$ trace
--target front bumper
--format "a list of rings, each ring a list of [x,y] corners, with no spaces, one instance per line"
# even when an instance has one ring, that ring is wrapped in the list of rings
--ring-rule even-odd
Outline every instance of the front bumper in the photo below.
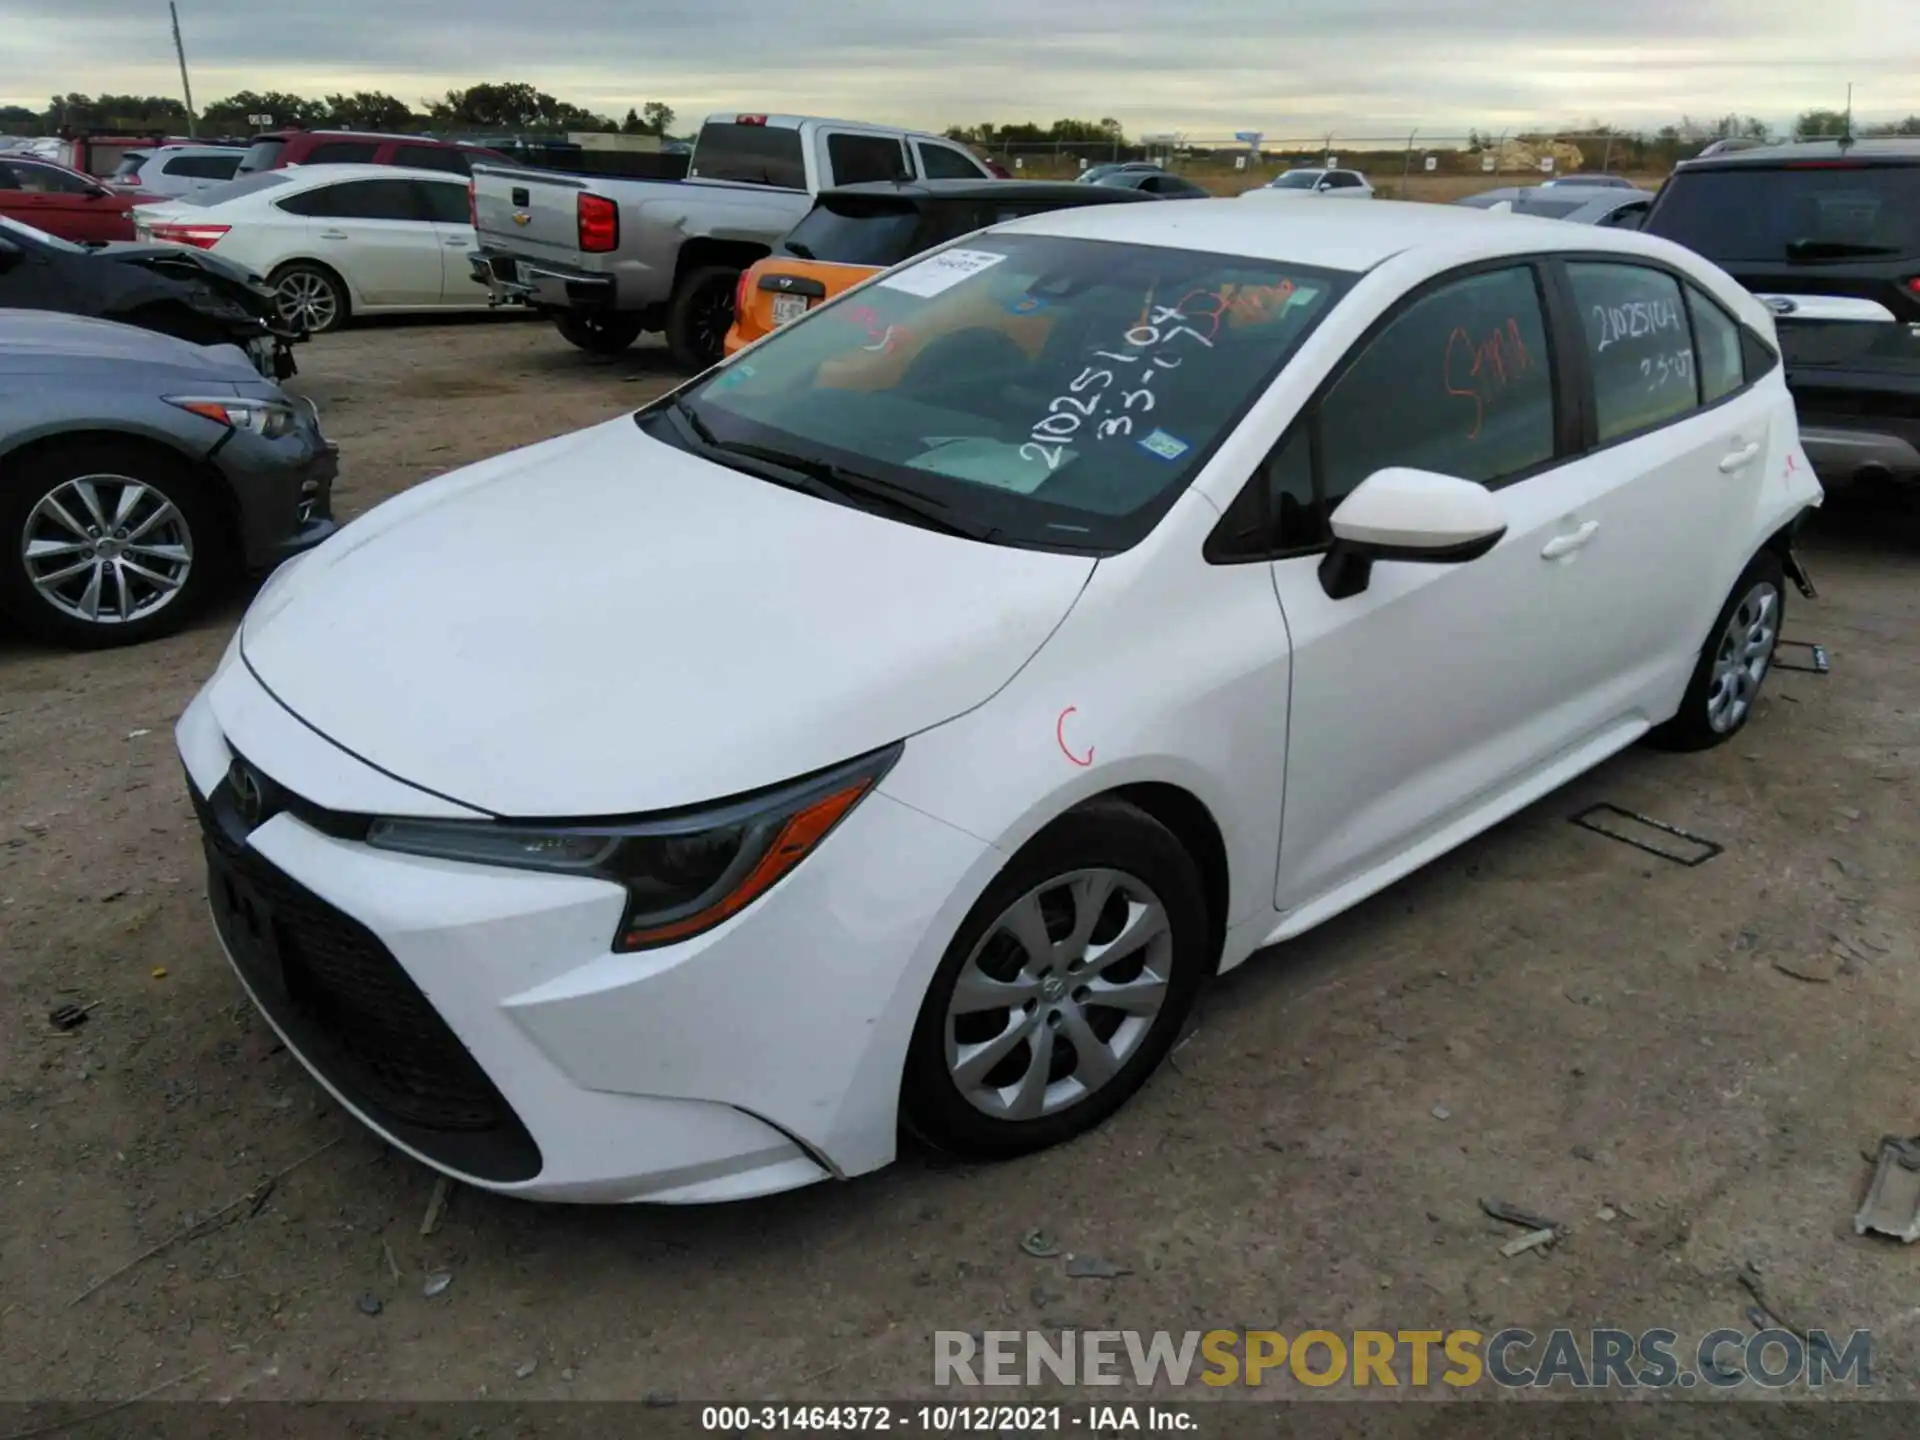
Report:
[[[608,949],[625,901],[618,887],[596,879],[505,870],[381,852],[347,836],[316,804],[297,799],[249,831],[236,824],[227,769],[237,753],[289,792],[349,802],[362,813],[446,813],[441,803],[338,751],[282,710],[233,655],[181,718],[175,733],[207,839],[210,900],[230,963],[289,1048],[342,1104],[398,1148],[461,1180],[506,1194],[557,1201],[678,1203],[743,1198],[873,1169],[893,1158],[900,1071],[920,998],[988,847],[879,793],[868,796],[809,861],[728,923],[681,945],[622,956]]]
[[[321,543],[338,529],[331,507],[333,487],[339,472],[339,447],[320,432],[317,409],[302,397],[294,397],[306,406],[311,421],[293,434],[271,441],[241,430],[229,433],[212,452],[211,461],[220,470],[238,507],[244,563],[249,570],[263,570]]]
[[[531,306],[547,310],[610,311],[616,307],[616,286],[613,277],[570,269],[550,262],[529,260],[494,250],[483,249],[468,255],[473,279],[488,289],[492,306]]]

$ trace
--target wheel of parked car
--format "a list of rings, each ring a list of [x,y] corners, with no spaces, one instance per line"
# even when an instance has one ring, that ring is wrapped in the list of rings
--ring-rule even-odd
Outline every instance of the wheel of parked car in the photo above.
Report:
[[[0,556],[0,604],[20,626],[55,644],[91,648],[140,643],[183,627],[224,568],[224,537],[212,499],[183,463],[164,450],[133,442],[88,440],[44,449],[0,471],[0,533],[9,540]]]
[[[673,360],[684,369],[703,372],[723,358],[725,338],[734,320],[734,295],[741,273],[736,267],[710,266],[694,270],[679,283],[668,306],[666,338]]]
[[[303,327],[312,335],[337,330],[349,318],[351,306],[346,287],[337,275],[327,268],[312,262],[297,261],[278,267],[269,278],[283,319]]]
[[[632,345],[643,329],[638,316],[617,313],[605,315],[567,313],[556,317],[556,326],[563,337],[578,348],[593,354],[610,355],[622,353]]]
[[[1773,550],[1762,550],[1740,576],[1712,628],[1676,715],[1648,736],[1658,748],[1681,751],[1703,750],[1723,743],[1744,728],[1773,659],[1784,617],[1785,586],[1783,562]]]
[[[1132,804],[1102,800],[1071,811],[1022,848],[973,908],[946,952],[919,1015],[906,1066],[901,1115],[910,1131],[942,1151],[983,1158],[1020,1154],[1061,1142],[1100,1123],[1136,1091],[1170,1048],[1216,960],[1202,880],[1195,862],[1171,831]]]

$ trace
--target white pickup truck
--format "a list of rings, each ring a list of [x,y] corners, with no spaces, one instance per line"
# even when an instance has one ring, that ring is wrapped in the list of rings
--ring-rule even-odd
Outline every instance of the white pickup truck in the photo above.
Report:
[[[989,177],[994,172],[965,148],[938,135],[801,116],[738,114],[708,117],[698,134],[685,181],[583,177],[479,163],[472,167],[473,221],[480,248],[470,256],[475,280],[489,287],[495,304],[525,304],[551,314],[564,337],[589,352],[616,353],[645,332],[663,331],[677,363],[702,370],[720,359],[740,275],[808,213],[815,193],[834,186],[875,181]]]

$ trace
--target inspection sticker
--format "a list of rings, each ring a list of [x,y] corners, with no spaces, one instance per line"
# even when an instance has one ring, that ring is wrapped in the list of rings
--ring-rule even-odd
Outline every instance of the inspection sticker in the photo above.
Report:
[[[935,296],[974,275],[1002,262],[1008,257],[1004,254],[970,249],[953,249],[939,253],[879,282],[880,288],[892,288],[925,298]]]
[[[1156,429],[1138,442],[1139,446],[1164,459],[1173,460],[1185,453],[1191,446],[1187,443],[1161,429]]]

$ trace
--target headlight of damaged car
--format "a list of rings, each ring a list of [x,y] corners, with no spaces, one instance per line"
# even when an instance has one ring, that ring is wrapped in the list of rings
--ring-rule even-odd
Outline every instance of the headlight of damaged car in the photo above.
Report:
[[[390,851],[478,864],[597,877],[623,886],[629,898],[612,949],[630,952],[683,941],[716,926],[748,906],[803,861],[882,778],[904,748],[898,744],[769,791],[699,809],[613,822],[482,823],[380,818],[370,823],[366,843]]]
[[[168,403],[235,429],[248,430],[267,439],[277,439],[294,432],[298,427],[297,413],[292,406],[279,401],[250,398],[221,397],[207,398],[169,396]]]

